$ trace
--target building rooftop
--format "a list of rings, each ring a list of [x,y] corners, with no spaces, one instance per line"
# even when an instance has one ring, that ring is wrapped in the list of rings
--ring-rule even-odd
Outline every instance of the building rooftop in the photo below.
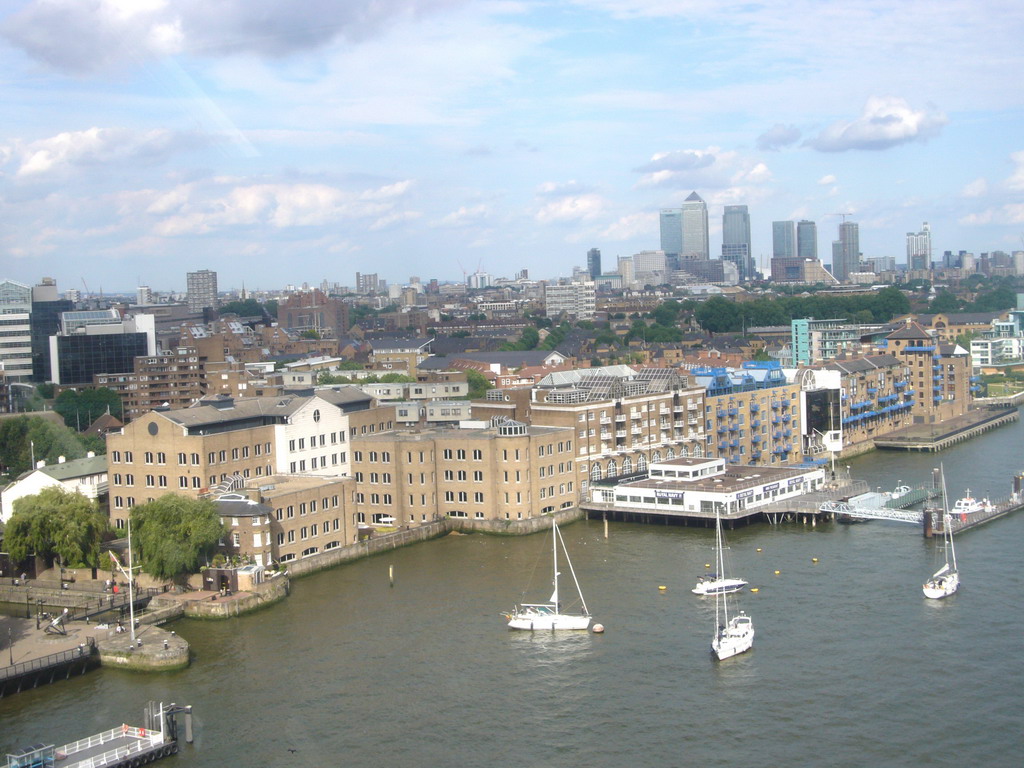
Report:
[[[724,473],[709,475],[695,479],[659,478],[647,478],[619,484],[624,488],[630,487],[682,491],[695,491],[721,493],[726,494],[745,490],[774,482],[782,483],[800,477],[810,471],[817,469],[813,467],[797,467],[791,468],[729,465]],[[683,461],[694,462],[688,466],[700,465],[715,459],[684,459]],[[681,461],[677,459],[672,462]]]

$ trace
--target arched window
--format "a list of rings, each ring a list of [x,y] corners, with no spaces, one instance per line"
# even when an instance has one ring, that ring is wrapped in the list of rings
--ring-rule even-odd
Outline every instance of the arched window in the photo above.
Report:
[[[598,481],[602,479],[602,471],[601,467],[599,463],[595,462],[592,467],[591,474],[591,479],[594,481]]]
[[[637,461],[637,468],[638,472],[646,472],[648,464],[645,456],[641,454]]]
[[[682,457],[686,457],[689,455],[686,446],[682,446],[680,447],[679,456]],[[671,450],[670,448],[670,452],[671,454]]]
[[[608,461],[607,476],[608,478],[616,477],[618,474],[617,465],[616,461],[613,459]]]
[[[669,446],[667,449],[666,456],[668,460],[675,458],[675,452],[673,448],[674,447]]]
[[[695,457],[703,457],[704,455],[702,445],[698,444],[694,446],[693,455]]]
[[[627,475],[632,472],[632,460],[628,457],[624,457],[622,465],[622,474]]]
[[[661,463],[661,455],[660,451],[655,451],[651,458],[651,463]]]

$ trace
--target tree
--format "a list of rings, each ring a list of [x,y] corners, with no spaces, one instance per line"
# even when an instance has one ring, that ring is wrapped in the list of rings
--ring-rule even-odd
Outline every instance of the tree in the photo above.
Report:
[[[33,458],[37,461],[44,460],[48,463],[56,463],[61,455],[68,459],[85,457],[85,448],[79,435],[66,427],[39,416],[19,416],[0,421],[0,469],[11,477],[15,477],[31,467]]]
[[[63,417],[67,426],[80,431],[84,430],[98,417],[108,411],[120,420],[123,416],[121,400],[117,393],[106,387],[93,389],[73,390],[66,390],[59,395],[55,403],[54,410]]]
[[[219,309],[220,315],[233,314],[243,317],[263,317],[265,314],[265,306],[259,303],[256,299],[250,298],[250,299],[235,301],[224,304]],[[276,316],[276,308],[274,314]]]
[[[947,290],[942,290],[931,302],[928,310],[932,313],[949,313],[959,311],[961,304],[960,300],[952,293]]]
[[[481,372],[471,369],[467,369],[466,373],[467,377],[468,389],[467,399],[476,399],[483,398],[487,390],[492,389],[493,386]]]
[[[314,329],[306,329],[300,332],[300,338],[304,339],[317,340],[321,339],[321,335],[320,332]]]
[[[12,560],[20,562],[33,553],[52,562],[55,558],[65,567],[96,567],[99,563],[99,547],[108,529],[107,519],[99,510],[96,502],[76,492],[71,492],[62,486],[46,487],[37,494],[22,497],[14,502],[14,511],[5,530],[5,543]]]
[[[197,500],[174,494],[169,494],[132,509],[130,516],[133,538],[143,570],[159,579],[170,579],[182,574],[197,572],[202,561],[208,558],[227,534],[227,529],[221,522],[214,503],[206,499]]]

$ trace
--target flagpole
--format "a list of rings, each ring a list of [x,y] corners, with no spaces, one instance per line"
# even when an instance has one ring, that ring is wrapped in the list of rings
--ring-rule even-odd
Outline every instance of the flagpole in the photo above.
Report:
[[[129,597],[130,620],[131,642],[133,647],[136,645],[134,611],[134,591],[133,564],[131,540],[131,523],[129,514],[127,525],[128,525],[128,575]]]

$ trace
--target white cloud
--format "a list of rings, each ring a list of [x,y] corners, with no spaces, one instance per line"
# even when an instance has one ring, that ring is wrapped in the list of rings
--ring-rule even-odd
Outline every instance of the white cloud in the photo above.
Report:
[[[202,56],[247,53],[276,57],[319,47],[339,38],[357,42],[374,36],[399,19],[414,18],[462,3],[458,0],[305,0],[300,4],[282,3],[277,0],[114,0],[32,0],[5,20],[0,30],[7,40],[33,57],[58,69],[81,72],[109,69],[122,64],[185,52]]]
[[[659,217],[657,213],[651,212],[645,212],[623,216],[612,223],[599,232],[600,237],[611,240],[622,241],[640,238],[649,237],[651,233],[657,231]]]
[[[606,206],[604,199],[600,196],[595,194],[586,194],[575,196],[567,196],[548,202],[540,207],[534,215],[536,221],[543,224],[584,221],[594,219],[602,213]]]
[[[225,187],[213,182],[208,185],[182,185],[168,192],[138,195],[125,200],[130,205],[144,205],[145,212],[159,218],[153,229],[162,236],[178,236],[188,234],[202,234],[229,228],[267,227],[280,230],[330,225],[345,220],[369,220],[369,226],[379,229],[401,221],[419,217],[419,213],[398,211],[391,202],[377,199],[374,194],[378,189],[355,193],[321,183],[249,183]]]
[[[985,226],[989,225],[1008,226],[1018,226],[1024,223],[1024,203],[1012,203],[971,213],[958,219],[958,223],[967,226]]]
[[[1013,191],[1024,191],[1024,151],[1012,152],[1010,156],[1016,167],[1010,177],[1006,180],[1005,184],[1007,188]]]
[[[904,99],[872,97],[867,100],[862,115],[852,121],[838,121],[827,127],[816,137],[807,141],[807,145],[824,152],[841,152],[854,149],[871,150],[880,150],[915,141],[924,141],[936,135],[947,121],[945,116],[933,108],[926,110],[916,110],[911,108]]]
[[[824,186],[827,185],[831,185],[835,184],[837,180],[835,175],[831,174],[827,174],[819,179],[817,183]]]
[[[446,215],[436,222],[434,226],[445,227],[460,227],[473,224],[484,221],[492,214],[487,205],[480,204],[472,207],[461,206],[456,210]]]
[[[376,189],[364,191],[360,196],[360,199],[367,200],[386,200],[391,199],[405,195],[414,183],[410,180],[403,180]]]
[[[16,176],[27,177],[63,171],[74,166],[93,166],[113,164],[152,165],[162,162],[176,152],[200,147],[210,142],[210,138],[199,134],[178,132],[160,129],[141,132],[123,128],[107,128],[93,127],[82,131],[64,132],[48,138],[25,143],[19,142],[3,148],[0,154],[6,161],[18,163]]]
[[[962,197],[974,198],[984,196],[988,191],[988,183],[985,178],[979,177],[965,185],[961,191]]]
[[[776,151],[783,147],[792,145],[798,141],[801,135],[800,131],[796,126],[790,125],[776,124],[757,138],[757,147],[762,150],[771,151]]]

